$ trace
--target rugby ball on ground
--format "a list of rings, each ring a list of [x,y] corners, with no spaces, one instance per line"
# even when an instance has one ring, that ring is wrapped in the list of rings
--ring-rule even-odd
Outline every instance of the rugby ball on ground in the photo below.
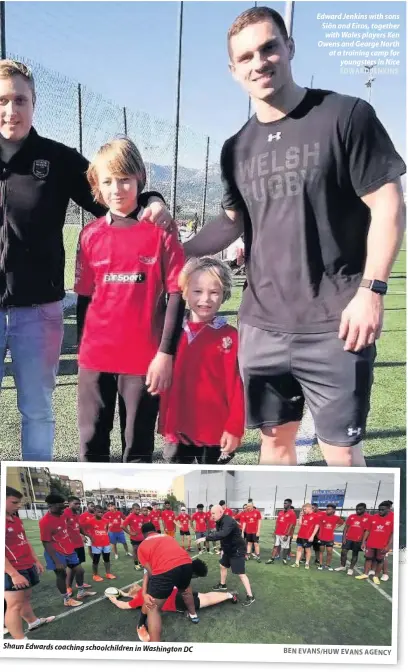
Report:
[[[114,587],[107,587],[104,592],[107,597],[113,597],[111,596],[118,597],[120,594],[120,590]]]

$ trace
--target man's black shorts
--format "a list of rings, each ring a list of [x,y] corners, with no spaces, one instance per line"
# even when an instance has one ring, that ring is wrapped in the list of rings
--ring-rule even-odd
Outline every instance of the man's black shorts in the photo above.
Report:
[[[86,560],[85,555],[85,549],[82,545],[82,547],[75,548],[75,551],[78,557],[79,561],[79,563],[85,563]]]
[[[313,542],[313,549],[315,552],[320,550],[320,543],[318,539],[318,536],[315,536]]]
[[[190,531],[186,531],[180,530],[180,535],[183,536],[190,536]]]
[[[259,541],[259,536],[258,536],[254,533],[247,533],[246,536],[246,541],[249,543],[258,543]]]
[[[133,540],[131,538],[130,542],[133,547],[136,547],[136,551],[137,550],[139,546],[142,542],[143,541],[139,541]]]
[[[347,551],[351,550],[354,555],[358,554],[361,550],[361,546],[362,542],[354,541],[350,540],[346,540],[342,545],[342,549]]]
[[[149,579],[147,592],[153,597],[159,599],[167,599],[171,594],[175,586],[177,588],[183,592],[190,584],[192,577],[192,563],[186,563],[162,574],[152,575]]]
[[[319,540],[318,543],[320,547],[325,547],[329,548],[334,546],[334,541],[325,541]]]
[[[17,571],[29,581],[30,585],[23,588],[15,588],[11,578],[9,574],[5,573],[5,585],[4,589],[6,593],[8,591],[17,592],[23,590],[27,590],[38,584],[40,582],[39,575],[37,569],[35,565],[27,569],[21,569]]]
[[[222,556],[219,562],[221,566],[227,568],[231,568],[232,573],[238,575],[245,574],[245,555],[229,555],[223,552]]]
[[[185,613],[184,612],[187,610],[182,596],[179,592],[176,596],[175,605],[176,611]],[[196,610],[200,610],[200,600],[198,596],[198,592],[193,592],[194,604]]]
[[[370,405],[370,397],[376,353],[375,345],[368,347],[357,353],[344,351],[344,343],[335,332],[308,334],[294,334],[271,332],[240,322],[239,329],[239,362],[245,390],[246,404],[246,423],[248,428],[274,427],[302,419],[305,402],[310,410],[315,424],[317,437],[325,443],[341,447],[354,446],[363,439]]]

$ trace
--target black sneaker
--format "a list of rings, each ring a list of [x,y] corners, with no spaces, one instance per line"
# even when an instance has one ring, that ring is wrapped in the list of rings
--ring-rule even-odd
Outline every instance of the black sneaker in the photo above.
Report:
[[[241,604],[244,606],[250,606],[255,600],[254,596],[247,596],[245,601]]]
[[[213,592],[214,591],[227,591],[227,587],[226,584],[223,584],[219,583],[212,587]]]
[[[262,562],[260,556],[257,556],[256,560],[259,564],[260,563]]]
[[[270,558],[269,560],[264,563],[267,565],[274,564],[274,559]]]

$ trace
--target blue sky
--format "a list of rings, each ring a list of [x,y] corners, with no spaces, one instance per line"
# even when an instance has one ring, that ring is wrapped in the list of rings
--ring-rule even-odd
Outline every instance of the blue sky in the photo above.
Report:
[[[7,52],[38,61],[44,66],[82,83],[105,98],[166,120],[171,123],[174,117],[177,44],[177,24],[178,2],[6,2]],[[226,33],[234,18],[252,4],[247,2],[185,2],[182,76],[181,123],[192,130],[183,132],[181,139],[181,158],[186,165],[193,155],[200,163],[205,151],[205,135],[210,135],[212,142],[211,159],[216,160],[221,143],[246,121],[248,104],[246,95],[229,75],[226,48]],[[340,75],[338,61],[316,45],[324,36],[317,13],[393,13],[401,15],[400,66],[398,76],[378,75],[373,87],[372,103],[400,152],[405,158],[405,85],[406,79],[405,30],[405,3],[382,0],[378,2],[295,2],[294,33],[297,50],[293,67],[295,79],[300,84],[308,87],[314,75],[313,87],[330,89],[367,98],[364,75]],[[59,99],[63,118],[63,94],[48,92],[56,105]],[[284,14],[284,2],[265,3]],[[161,135],[160,125],[150,130],[150,137]],[[171,155],[171,141],[164,153]],[[51,121],[55,121],[59,115],[51,114]],[[103,123],[108,115],[100,114]],[[156,153],[165,151],[157,146]],[[172,129],[166,124],[168,134]]]

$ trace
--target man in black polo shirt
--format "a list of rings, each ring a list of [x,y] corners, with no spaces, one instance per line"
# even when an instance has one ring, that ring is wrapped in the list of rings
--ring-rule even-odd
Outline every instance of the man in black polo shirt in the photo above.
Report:
[[[211,517],[216,523],[216,530],[207,533],[205,536],[207,542],[211,541],[213,542],[220,541],[222,554],[220,560],[220,569],[221,573],[220,582],[212,588],[215,591],[227,591],[226,580],[229,567],[234,575],[238,575],[246,591],[247,596],[242,605],[249,606],[255,601],[251,588],[249,580],[245,572],[245,563],[246,545],[240,528],[236,520],[230,516],[225,514],[221,505],[214,505],[211,510]]]
[[[34,81],[31,72],[24,64],[9,60],[0,60],[0,387],[4,373],[4,358],[7,347],[11,351],[18,407],[22,417],[22,452],[24,460],[51,460],[54,436],[54,421],[52,409],[52,399],[63,336],[63,310],[65,257],[62,232],[69,200],[73,200],[81,207],[99,218],[106,211],[95,203],[86,176],[88,161],[75,150],[55,141],[39,136],[32,126],[35,97]],[[141,206],[149,205],[148,216],[160,223],[171,218],[169,213],[149,200],[149,194],[143,194]]]
[[[361,99],[321,90],[304,88],[294,83],[290,66],[296,49],[281,16],[267,6],[248,9],[235,20],[227,35],[231,73],[250,96],[256,113],[239,132],[225,142],[220,160],[224,187],[223,213],[203,227],[196,237],[184,245],[189,257],[218,253],[245,231],[247,281],[239,316],[240,366],[245,388],[248,427],[261,429],[260,463],[289,465],[296,464],[295,440],[306,402],[312,414],[319,443],[327,463],[333,466],[365,466],[362,444],[369,409],[376,341],[381,333],[386,285],[403,237],[404,206],[400,177],[407,169],[372,107]]]

